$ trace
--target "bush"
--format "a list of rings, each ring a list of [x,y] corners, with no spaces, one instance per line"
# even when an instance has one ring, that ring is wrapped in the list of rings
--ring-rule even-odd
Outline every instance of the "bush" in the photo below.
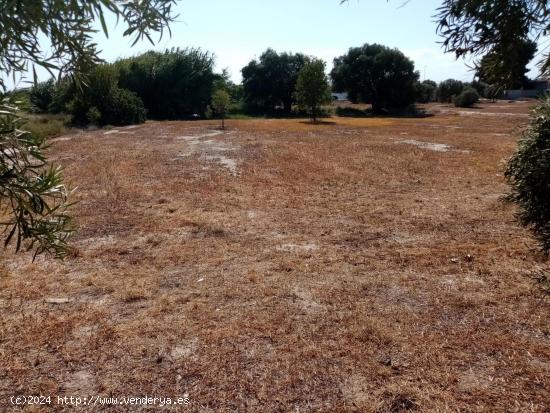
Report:
[[[32,110],[39,113],[43,113],[48,112],[50,106],[53,100],[56,88],[54,80],[52,79],[45,82],[41,82],[34,85],[31,88],[29,92],[29,98]]]
[[[93,125],[97,125],[100,123],[101,119],[101,112],[95,107],[91,107],[86,114],[87,122]]]
[[[425,103],[432,102],[435,98],[437,86],[433,81],[426,80],[422,82],[415,82],[415,94],[416,98],[415,101],[421,103]]]
[[[55,114],[64,113],[68,111],[67,105],[75,98],[77,91],[76,87],[73,81],[69,78],[62,78],[55,86],[54,93],[52,97],[52,100],[48,108],[48,112]]]
[[[133,93],[127,90],[119,88],[117,84],[118,80],[118,75],[116,69],[113,65],[98,65],[88,75],[88,80],[89,86],[76,95],[67,107],[69,112],[72,116],[72,123],[79,125],[86,125],[90,123],[94,123],[98,125],[127,125],[137,123],[141,123],[145,121],[145,109],[142,101]]]
[[[101,124],[122,125],[136,124],[145,122],[146,118],[146,111],[143,103],[139,97],[134,93],[125,89],[116,88],[112,92],[112,94],[108,102],[108,106],[103,109],[104,111],[101,118]]]
[[[449,103],[453,102],[454,97],[459,95],[463,91],[465,86],[463,82],[457,80],[451,79],[447,79],[439,84],[436,93],[437,101],[443,103]]]
[[[454,97],[453,102],[456,107],[462,107],[466,108],[473,107],[475,103],[479,101],[479,96],[478,92],[474,89],[469,87],[462,91],[459,95]]]
[[[519,218],[521,223],[532,230],[542,246],[543,250],[547,255],[550,251],[550,98],[548,97],[534,109],[530,124],[519,143],[518,151],[508,162],[505,175],[511,187],[511,191],[507,199],[519,205]]]

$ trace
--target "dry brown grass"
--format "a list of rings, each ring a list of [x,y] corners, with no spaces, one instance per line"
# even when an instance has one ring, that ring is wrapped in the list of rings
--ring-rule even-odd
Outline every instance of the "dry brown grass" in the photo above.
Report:
[[[74,241],[75,254],[63,264],[42,257],[32,264],[28,255],[4,255],[0,283],[0,412],[10,394],[129,395],[179,396],[188,393],[193,404],[182,412],[548,412],[550,367],[548,303],[535,300],[528,273],[542,261],[529,234],[516,225],[513,208],[499,201],[505,190],[502,161],[515,149],[518,127],[525,119],[527,103],[490,105],[464,113],[444,105],[432,105],[435,117],[419,119],[334,119],[334,124],[314,125],[298,120],[228,120],[228,134],[200,138],[200,145],[180,137],[207,134],[218,125],[208,122],[156,122],[106,135],[101,131],[78,134],[55,143],[51,153],[66,169],[69,180],[79,188],[74,212],[79,230]],[[450,145],[449,152],[435,152],[402,142],[412,140]],[[237,161],[238,174],[234,175],[217,159],[222,155]],[[47,297],[70,298],[67,304],[48,304]],[[100,411],[129,411],[112,407]]]

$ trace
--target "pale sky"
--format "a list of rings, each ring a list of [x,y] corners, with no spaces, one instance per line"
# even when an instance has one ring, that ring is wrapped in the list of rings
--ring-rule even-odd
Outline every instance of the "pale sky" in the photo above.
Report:
[[[439,42],[433,16],[442,0],[412,0],[406,4],[405,0],[351,0],[347,5],[339,5],[339,0],[181,0],[177,4],[178,21],[172,24],[172,38],[167,37],[155,46],[145,41],[131,47],[131,40],[122,36],[124,25],[114,28],[116,20],[109,17],[110,35],[108,39],[101,32],[94,36],[105,60],[112,61],[153,49],[160,50],[173,47],[199,47],[215,54],[218,71],[227,68],[234,82],[240,82],[242,67],[269,47],[281,52],[300,52],[324,59],[330,71],[334,57],[342,55],[351,47],[360,46],[365,43],[378,43],[399,49],[415,62],[415,67],[421,74],[421,79],[427,78],[437,81],[453,78],[464,81],[472,81],[473,74],[467,66],[470,61],[456,60],[452,54],[445,54]],[[41,79],[49,77],[40,72]],[[536,76],[536,70],[530,74]]]

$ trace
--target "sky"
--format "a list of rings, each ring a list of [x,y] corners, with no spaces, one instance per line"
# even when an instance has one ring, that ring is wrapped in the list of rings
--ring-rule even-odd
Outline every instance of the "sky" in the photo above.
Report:
[[[333,58],[345,54],[350,47],[360,46],[365,43],[378,43],[399,49],[413,61],[422,78],[440,81],[450,78],[466,81],[472,81],[471,61],[462,59],[456,60],[453,54],[445,54],[440,43],[441,39],[436,33],[436,24],[433,17],[442,0],[352,0],[341,6],[337,0],[179,0],[175,10],[179,17],[171,26],[173,36],[164,38],[154,46],[145,40],[131,47],[131,39],[123,36],[124,26],[121,22],[116,28],[116,19],[112,16],[106,20],[110,29],[108,38],[101,32],[94,36],[101,52],[101,57],[110,62],[118,58],[131,56],[151,49],[160,50],[173,47],[199,47],[215,54],[217,71],[227,68],[233,81],[241,82],[241,70],[250,60],[259,57],[268,46],[280,52],[300,52],[321,58],[327,62],[327,70],[331,69]],[[39,72],[39,78],[49,77],[43,72]]]

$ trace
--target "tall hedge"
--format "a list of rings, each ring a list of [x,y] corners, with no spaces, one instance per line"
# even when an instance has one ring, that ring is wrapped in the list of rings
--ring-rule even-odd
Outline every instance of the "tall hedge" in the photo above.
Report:
[[[134,92],[143,102],[150,118],[159,119],[182,119],[189,118],[195,115],[203,116],[210,102],[216,77],[213,71],[214,59],[212,55],[199,49],[182,49],[176,48],[160,52],[151,51],[141,55],[117,61],[115,65],[119,73],[118,83],[120,87]]]

